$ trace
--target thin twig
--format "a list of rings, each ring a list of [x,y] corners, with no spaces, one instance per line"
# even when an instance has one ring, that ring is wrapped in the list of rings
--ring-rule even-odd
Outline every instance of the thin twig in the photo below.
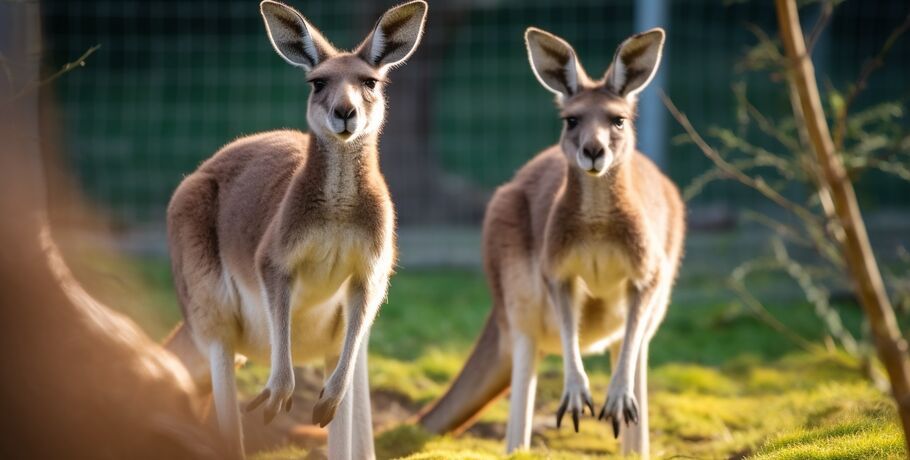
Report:
[[[826,220],[824,230],[836,241],[840,240],[839,236],[840,232],[836,224],[835,214],[830,196],[830,192],[825,183],[811,153],[808,149],[808,135],[805,131],[804,123],[796,123],[796,128],[799,140],[790,138],[754,106],[749,101],[745,94],[738,94],[737,97],[745,107],[750,117],[755,120],[762,131],[778,140],[782,144],[796,154],[798,163],[811,183],[815,186],[817,196]],[[825,241],[815,238],[817,232],[810,231],[813,244],[821,255],[837,266],[843,266],[843,261],[838,251]],[[788,81],[788,86],[792,108],[795,116],[802,118],[802,113],[792,85],[792,81]]]
[[[762,213],[749,210],[743,210],[742,215],[743,219],[753,221],[760,225],[764,226],[771,230],[776,234],[796,244],[808,247],[812,247],[813,243],[810,239],[802,235],[797,227],[791,225],[780,221]]]
[[[761,193],[774,203],[794,214],[798,217],[817,226],[823,225],[818,217],[802,206],[784,197],[765,182],[762,178],[750,176],[737,169],[708,144],[693,127],[686,116],[681,113],[665,93],[660,92],[661,99],[666,107],[696,145],[712,162],[728,176]]]
[[[774,138],[783,145],[792,151],[797,152],[803,150],[795,139],[791,138],[778,128],[774,123],[769,120],[753,105],[749,101],[743,97],[742,103],[746,109],[751,118],[756,121],[760,130],[766,134]]]
[[[716,166],[702,173],[691,180],[689,185],[684,189],[683,194],[684,200],[689,201],[703,190],[709,184],[717,180],[727,179],[728,175],[722,170]],[[759,158],[750,158],[730,161],[731,166],[744,172],[752,169],[758,167],[771,165]]]
[[[86,60],[90,56],[102,46],[99,44],[91,47],[77,59],[64,65],[56,72],[45,79],[29,83],[11,98],[11,101],[15,101],[30,92],[52,82],[60,77],[76,68],[85,66]]]
[[[771,314],[763,304],[753,295],[748,290],[742,282],[737,280],[731,279],[729,285],[733,291],[737,294],[742,302],[762,321],[777,332],[798,346],[811,353],[826,353],[826,351],[820,346],[803,337],[788,327]]]
[[[863,67],[858,78],[850,88],[850,90],[841,109],[835,115],[835,125],[833,135],[835,150],[840,151],[845,140],[847,116],[851,107],[860,93],[866,88],[869,79],[873,73],[884,65],[885,59],[898,39],[910,28],[910,10],[907,15],[899,26],[892,31],[875,57],[866,62]]]
[[[825,325],[827,332],[838,340],[848,354],[858,357],[860,352],[856,340],[844,326],[839,313],[831,307],[827,291],[816,285],[809,272],[800,264],[791,258],[780,240],[776,239],[772,242],[776,259],[787,274],[799,285],[807,299],[813,304],[816,314]]]
[[[789,180],[793,179],[795,171],[789,161],[782,156],[748,142],[747,140],[728,129],[713,127],[709,129],[708,135],[720,141],[725,149],[729,149],[736,150],[748,155],[753,158],[761,165],[775,168],[780,175]]]
[[[836,251],[832,252],[818,242],[824,240],[825,231],[827,222],[825,222],[806,208],[786,198],[760,177],[754,177],[747,174],[725,159],[703,139],[690,123],[685,115],[680,112],[665,93],[660,92],[661,99],[670,112],[687,133],[690,138],[699,148],[716,166],[724,174],[757,191],[776,204],[802,220],[810,237],[819,253],[825,256],[839,267],[842,262]]]
[[[822,9],[819,17],[806,39],[808,53],[811,54],[818,39],[828,24],[832,15],[834,7],[833,1],[829,0],[825,0],[822,6]]]

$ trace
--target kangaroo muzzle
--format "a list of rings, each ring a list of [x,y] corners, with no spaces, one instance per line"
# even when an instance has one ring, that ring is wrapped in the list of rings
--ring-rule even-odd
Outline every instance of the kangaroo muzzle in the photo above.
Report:
[[[576,154],[576,160],[579,167],[590,175],[597,176],[603,175],[613,161],[613,155],[609,148],[599,141],[595,139],[585,143],[579,148]]]

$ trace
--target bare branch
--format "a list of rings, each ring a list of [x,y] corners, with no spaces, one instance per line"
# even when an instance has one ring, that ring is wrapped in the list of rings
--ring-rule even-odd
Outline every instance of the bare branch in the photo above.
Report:
[[[819,17],[806,39],[808,52],[810,55],[818,39],[830,21],[834,7],[834,2],[830,0],[824,0]]]
[[[683,195],[684,200],[688,201],[698,194],[709,184],[717,180],[729,179],[729,175],[720,168],[715,166],[695,177],[684,190]],[[748,171],[756,167],[765,166],[769,166],[769,164],[758,158],[747,158],[749,159],[733,160],[730,161],[731,166],[743,172]]]
[[[803,220],[819,228],[823,225],[817,216],[802,206],[786,198],[766,183],[762,178],[749,176],[736,168],[708,144],[693,127],[685,115],[681,113],[666,94],[661,91],[660,96],[666,107],[700,150],[726,175],[759,192],[779,206],[789,211]]]
[[[746,96],[742,94],[740,103],[745,107],[751,119],[755,120],[760,130],[776,140],[784,146],[794,152],[802,151],[802,148],[796,140],[788,136],[781,130],[744,97]]]
[[[778,238],[772,241],[775,257],[785,271],[800,287],[809,301],[813,304],[816,314],[825,325],[828,332],[839,341],[845,350],[851,355],[859,357],[859,348],[855,339],[845,328],[838,312],[831,307],[827,291],[816,284],[807,269],[790,257],[784,245]]]
[[[43,80],[31,82],[24,87],[11,98],[10,102],[14,101],[22,97],[28,93],[50,83],[59,78],[63,75],[79,67],[84,67],[87,59],[90,56],[102,46],[99,44],[91,47],[77,59],[64,65],[56,72]]]
[[[910,450],[910,360],[907,355],[908,343],[901,334],[876,261],[852,184],[835,147],[820,101],[814,67],[807,55],[795,0],[775,0],[781,38],[788,58],[792,82],[797,91],[814,152],[824,180],[830,188],[832,200],[840,226],[843,230],[842,251],[848,270],[869,323],[879,359],[887,370],[893,396],[896,403],[904,432],[905,447]],[[898,37],[910,27],[910,13],[904,24],[892,33],[879,56],[879,63]],[[859,82],[863,84],[872,70],[865,70]]]
[[[847,116],[851,107],[859,94],[865,89],[872,74],[878,69],[884,65],[885,59],[898,39],[910,28],[910,10],[902,23],[892,31],[875,57],[866,62],[863,67],[858,78],[850,88],[850,90],[841,109],[835,115],[835,124],[833,134],[833,138],[835,150],[840,151],[843,146],[846,132]]]
[[[753,261],[742,264],[736,268],[728,281],[728,285],[739,297],[744,304],[755,314],[757,318],[764,322],[777,332],[803,349],[811,353],[825,353],[824,349],[820,346],[803,337],[781,322],[746,288],[745,281],[745,277],[757,268],[761,266],[763,262],[759,261]]]
[[[775,219],[762,213],[749,210],[745,210],[742,214],[744,219],[753,221],[773,231],[778,235],[794,243],[808,247],[813,247],[813,242],[802,234],[798,228]]]

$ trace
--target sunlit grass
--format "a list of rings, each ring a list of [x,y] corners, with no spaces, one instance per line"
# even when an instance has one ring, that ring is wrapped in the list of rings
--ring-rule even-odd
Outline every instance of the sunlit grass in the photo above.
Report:
[[[809,354],[761,323],[747,312],[729,303],[675,304],[651,345],[650,388],[651,457],[795,459],[904,458],[903,442],[892,400],[864,380],[855,361],[838,353]],[[371,389],[396,395],[416,409],[438,397],[458,372],[485,320],[490,303],[482,274],[461,271],[403,272],[393,278],[388,304],[384,306],[372,330],[370,345]],[[607,425],[586,415],[577,434],[568,427],[556,430],[554,416],[562,387],[561,360],[550,357],[541,363],[531,451],[505,457],[503,437],[508,407],[506,398],[491,406],[478,423],[484,427],[457,437],[431,435],[418,427],[405,424],[382,427],[375,439],[379,458],[442,459],[617,458],[618,445]],[[821,339],[823,331],[807,305],[794,303],[770,306],[771,312],[800,334],[812,340]],[[609,379],[609,361],[604,355],[585,358],[596,407],[603,404]],[[165,263],[142,264],[139,271],[159,293],[156,298],[165,303],[173,299]],[[253,364],[239,371],[240,391],[251,395],[266,381],[269,370]],[[280,460],[304,457],[305,451],[291,447],[255,455],[256,460]],[[859,311],[854,307],[839,307],[848,327],[859,332]]]

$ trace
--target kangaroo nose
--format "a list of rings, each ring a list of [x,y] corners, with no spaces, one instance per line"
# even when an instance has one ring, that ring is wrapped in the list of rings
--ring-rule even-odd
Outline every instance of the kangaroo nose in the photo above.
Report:
[[[334,108],[333,112],[335,117],[341,120],[346,121],[352,118],[356,115],[356,109],[351,105],[339,105]]]
[[[604,155],[604,149],[602,145],[598,143],[594,144],[589,144],[584,146],[583,151],[584,156],[585,156],[592,160],[595,160]]]

